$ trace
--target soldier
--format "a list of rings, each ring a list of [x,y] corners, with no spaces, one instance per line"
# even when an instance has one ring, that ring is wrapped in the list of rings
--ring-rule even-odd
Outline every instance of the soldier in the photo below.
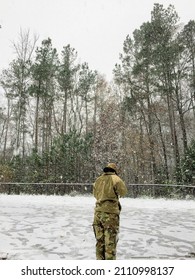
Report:
[[[96,239],[96,260],[116,260],[116,247],[118,239],[119,225],[119,217],[121,209],[119,198],[123,196],[127,193],[127,189],[124,183],[118,175],[118,171],[116,165],[113,163],[109,163],[103,170],[104,172],[101,176],[97,178],[94,184],[93,189],[93,194],[96,199],[96,204],[95,209],[93,226]]]

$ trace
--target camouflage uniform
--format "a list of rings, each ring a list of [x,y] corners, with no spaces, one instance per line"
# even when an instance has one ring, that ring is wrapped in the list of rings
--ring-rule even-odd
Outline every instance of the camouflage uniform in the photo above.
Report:
[[[93,191],[94,196],[96,199],[96,205],[95,209],[93,226],[96,239],[96,259],[101,260],[116,260],[116,247],[118,239],[119,225],[119,218],[121,207],[119,201],[119,197],[123,196],[128,192],[124,183],[117,175],[117,169],[115,164],[112,163],[107,165],[104,169],[104,173],[99,177],[97,179],[94,184]]]
[[[119,228],[119,215],[117,214],[108,213],[100,212],[95,212],[94,219],[94,224],[93,224],[96,240],[97,240],[96,245],[96,259],[99,260],[112,260],[116,259],[116,251],[117,239]]]

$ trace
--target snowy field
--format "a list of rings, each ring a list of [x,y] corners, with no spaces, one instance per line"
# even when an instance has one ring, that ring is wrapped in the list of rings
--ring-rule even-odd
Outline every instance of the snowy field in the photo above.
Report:
[[[93,214],[95,199],[92,197],[76,196],[78,197],[62,196],[32,196],[0,195],[0,253],[8,253],[8,259],[27,260],[65,259],[72,260],[90,260],[95,259],[95,241],[92,228]],[[119,242],[117,248],[117,259],[133,259],[137,258],[154,259],[182,259],[195,258],[195,201],[185,201],[158,199],[137,199],[125,198],[120,200],[123,207],[121,216]]]

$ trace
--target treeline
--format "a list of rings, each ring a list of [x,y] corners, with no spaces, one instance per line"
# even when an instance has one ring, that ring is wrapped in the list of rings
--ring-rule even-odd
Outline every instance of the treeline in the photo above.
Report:
[[[3,92],[0,115],[0,181],[35,182],[92,182],[108,161],[115,161],[120,167],[122,177],[129,183],[185,183],[192,184],[195,177],[195,21],[191,20],[185,25],[179,23],[179,17],[171,4],[166,10],[161,4],[155,4],[151,13],[151,20],[142,24],[132,35],[128,35],[123,44],[123,51],[120,55],[120,61],[113,70],[113,83],[108,83],[103,75],[90,69],[87,62],[80,62],[76,50],[67,44],[60,53],[54,48],[50,38],[43,40],[41,46],[36,47],[37,37],[31,39],[29,32],[21,32],[19,42],[13,45],[17,56],[2,73],[0,79],[1,87]]]

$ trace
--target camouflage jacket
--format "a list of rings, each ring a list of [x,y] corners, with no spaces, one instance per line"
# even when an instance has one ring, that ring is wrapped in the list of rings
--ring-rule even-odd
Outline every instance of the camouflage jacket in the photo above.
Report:
[[[127,192],[127,189],[124,182],[113,172],[106,172],[108,173],[104,173],[99,177],[97,178],[93,186],[93,194],[96,199],[96,204],[95,211],[110,213],[114,213],[119,214],[121,209],[119,198],[125,196]]]

